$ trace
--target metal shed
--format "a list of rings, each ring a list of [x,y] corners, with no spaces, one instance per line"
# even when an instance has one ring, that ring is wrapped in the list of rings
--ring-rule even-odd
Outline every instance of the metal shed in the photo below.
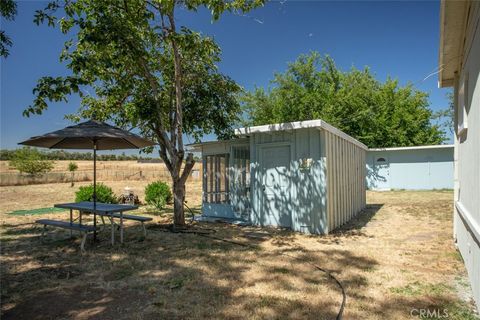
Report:
[[[390,190],[395,189],[418,190],[449,189],[453,189],[453,178],[454,168],[453,164],[454,156],[454,145],[433,145],[431,146],[419,146],[369,149],[367,153],[367,187],[372,190]]]
[[[248,222],[255,225],[284,227],[297,231],[314,234],[325,234],[347,222],[365,207],[365,176],[366,146],[336,128],[321,120],[275,124],[236,129],[236,138],[228,141],[216,141],[192,145],[196,151],[202,152],[203,160],[203,194],[202,217],[218,217]]]

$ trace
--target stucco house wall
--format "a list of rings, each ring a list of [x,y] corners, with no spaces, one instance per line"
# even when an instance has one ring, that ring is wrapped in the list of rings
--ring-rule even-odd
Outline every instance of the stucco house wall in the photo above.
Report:
[[[440,87],[454,87],[455,115],[454,142],[455,146],[454,157],[454,235],[456,243],[464,261],[469,277],[474,297],[478,305],[480,305],[480,78],[480,1],[448,1],[442,0],[441,5],[439,83]]]

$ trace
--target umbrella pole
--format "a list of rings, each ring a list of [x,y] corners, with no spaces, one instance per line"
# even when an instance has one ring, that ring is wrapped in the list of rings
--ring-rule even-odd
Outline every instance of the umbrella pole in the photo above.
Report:
[[[93,205],[94,211],[94,236],[93,240],[96,241],[97,232],[96,227],[96,222],[97,224],[96,217],[96,203],[97,199],[96,190],[96,156],[97,146],[97,142],[98,141],[94,140],[93,159],[94,157],[94,166],[93,171],[94,169],[93,184],[93,197],[94,207]]]

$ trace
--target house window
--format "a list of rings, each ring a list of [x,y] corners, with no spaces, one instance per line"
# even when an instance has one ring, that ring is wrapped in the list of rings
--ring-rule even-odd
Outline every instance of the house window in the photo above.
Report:
[[[218,154],[214,155],[204,156],[203,160],[204,164],[203,187],[204,192],[203,195],[203,201],[206,203],[229,203],[229,183],[228,178],[229,156],[228,154]]]
[[[465,131],[466,131],[468,127],[467,118],[468,96],[468,74],[467,72],[461,80],[458,92],[457,119],[457,135],[461,135]]]

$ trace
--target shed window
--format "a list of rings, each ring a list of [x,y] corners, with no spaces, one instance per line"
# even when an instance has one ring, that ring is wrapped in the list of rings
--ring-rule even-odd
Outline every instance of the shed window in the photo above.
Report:
[[[204,164],[203,187],[204,192],[203,197],[203,201],[207,203],[229,203],[229,185],[228,178],[229,156],[228,154],[217,154],[215,155],[211,155],[205,156],[203,160]]]
[[[237,188],[243,189],[248,188],[250,184],[250,157],[249,146],[243,147],[233,147],[232,151],[233,155],[233,159],[232,163],[235,170],[235,174],[233,182]]]

